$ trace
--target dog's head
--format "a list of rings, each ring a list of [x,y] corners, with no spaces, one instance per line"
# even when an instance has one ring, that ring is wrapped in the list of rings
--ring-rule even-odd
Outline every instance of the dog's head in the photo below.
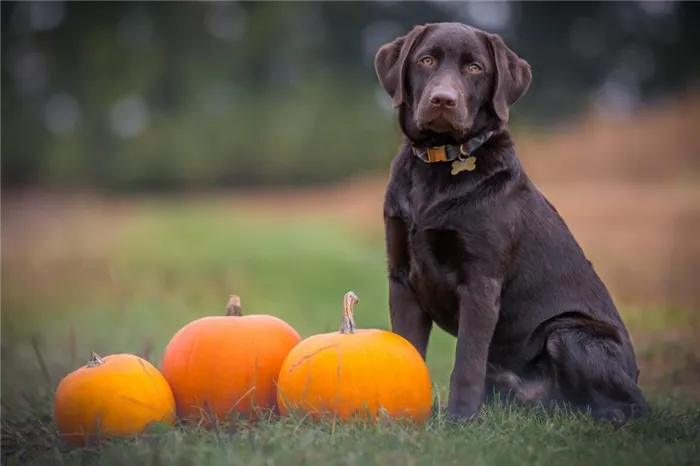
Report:
[[[402,130],[414,143],[429,142],[433,144],[460,143],[483,132],[499,130],[508,122],[510,107],[526,93],[532,79],[530,66],[506,46],[500,37],[459,23],[433,23],[414,27],[409,33],[382,46],[375,55],[375,70],[381,84],[391,97],[394,108],[400,108],[399,116]]]

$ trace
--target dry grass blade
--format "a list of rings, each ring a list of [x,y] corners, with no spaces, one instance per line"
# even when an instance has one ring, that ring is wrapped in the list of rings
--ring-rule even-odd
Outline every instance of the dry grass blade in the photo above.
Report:
[[[52,378],[50,374],[46,363],[40,348],[39,338],[34,336],[31,340],[31,345],[38,363],[40,370],[48,385],[48,386],[52,387],[54,386]]]

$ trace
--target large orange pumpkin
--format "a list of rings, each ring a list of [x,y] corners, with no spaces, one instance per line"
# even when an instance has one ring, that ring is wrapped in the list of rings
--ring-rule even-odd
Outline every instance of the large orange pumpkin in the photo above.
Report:
[[[86,365],[67,375],[59,382],[54,397],[54,416],[56,424],[66,443],[73,446],[82,445],[98,438],[105,438],[134,435],[140,433],[152,422],[162,422],[172,426],[176,413],[175,402],[169,385],[160,372],[149,362],[135,355],[129,354],[116,354],[101,358],[93,352],[93,357]]]
[[[352,291],[344,296],[344,312],[340,331],[312,336],[299,343],[289,354],[282,365],[278,380],[278,401],[282,415],[295,411],[316,420],[335,417],[347,421],[357,418],[375,422],[380,415],[422,423],[431,412],[431,380],[427,366],[414,346],[396,333],[377,329],[356,329],[353,314],[353,307],[359,300]]]
[[[166,347],[162,363],[162,372],[172,387],[180,416],[184,419],[208,424],[215,419],[225,420],[234,415],[252,419],[276,409],[277,391],[276,382],[280,367],[287,354],[302,339],[296,330],[279,318],[268,315],[242,315],[239,296],[232,296],[228,304],[226,316],[214,316],[204,317],[189,323],[177,332]]]

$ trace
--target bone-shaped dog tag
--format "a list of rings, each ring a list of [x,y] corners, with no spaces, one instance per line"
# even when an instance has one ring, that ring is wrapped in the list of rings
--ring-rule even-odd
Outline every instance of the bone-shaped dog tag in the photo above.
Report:
[[[463,160],[455,160],[452,165],[451,175],[456,175],[463,171],[473,171],[476,167],[476,159],[473,155]]]

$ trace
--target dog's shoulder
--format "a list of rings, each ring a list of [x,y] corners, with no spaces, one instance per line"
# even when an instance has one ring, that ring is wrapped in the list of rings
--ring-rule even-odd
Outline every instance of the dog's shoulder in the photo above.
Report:
[[[411,188],[412,181],[411,174],[411,166],[414,162],[411,152],[407,145],[403,144],[391,162],[388,183],[385,192],[384,206],[385,214],[392,216],[403,217],[408,213],[409,207],[409,195]]]
[[[411,166],[414,161],[414,157],[412,155],[412,151],[407,143],[402,143],[393,159],[391,160],[389,174],[390,172],[390,183],[401,183],[410,180],[410,174]]]

